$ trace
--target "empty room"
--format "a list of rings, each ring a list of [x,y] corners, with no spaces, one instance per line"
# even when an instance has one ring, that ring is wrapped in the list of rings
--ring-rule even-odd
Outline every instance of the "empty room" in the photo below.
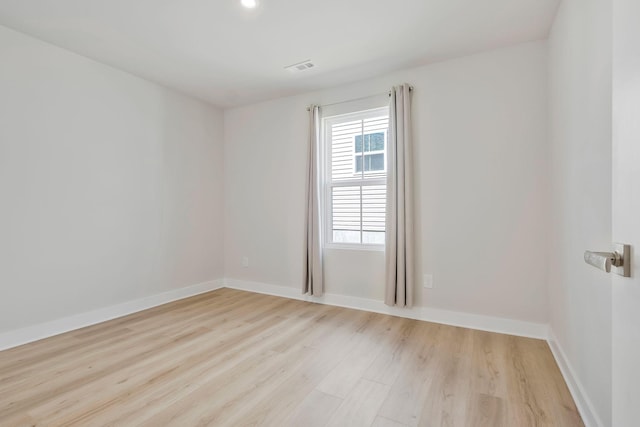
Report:
[[[499,427],[541,426],[640,427],[640,221],[640,3],[636,0],[0,0],[0,427],[52,426]]]

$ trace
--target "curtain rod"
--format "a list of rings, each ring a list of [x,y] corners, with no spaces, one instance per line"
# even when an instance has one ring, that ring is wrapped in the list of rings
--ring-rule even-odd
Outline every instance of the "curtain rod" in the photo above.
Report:
[[[389,91],[385,93],[380,93],[357,98],[340,101],[327,104],[323,104],[319,107],[324,107],[336,105],[349,102],[353,102],[371,98],[380,96],[385,95],[390,96],[391,92]],[[413,92],[413,86],[409,86],[409,90]],[[307,107],[305,110],[310,111],[310,107]]]

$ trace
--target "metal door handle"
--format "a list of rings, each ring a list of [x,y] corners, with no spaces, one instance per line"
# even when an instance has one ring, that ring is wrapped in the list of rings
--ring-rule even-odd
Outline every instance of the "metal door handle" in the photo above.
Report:
[[[616,244],[615,252],[599,252],[585,251],[584,255],[584,259],[586,263],[591,265],[608,273],[612,271],[612,266],[614,273],[621,275],[625,277],[630,277],[630,245],[622,244]]]

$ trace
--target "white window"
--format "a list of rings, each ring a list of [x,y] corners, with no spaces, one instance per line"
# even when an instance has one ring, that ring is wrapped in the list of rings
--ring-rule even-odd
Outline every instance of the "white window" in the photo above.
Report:
[[[326,176],[325,197],[326,214],[325,227],[327,234],[324,239],[328,245],[383,248],[385,240],[386,180],[387,134],[388,130],[388,107],[323,118],[323,141],[325,149]]]

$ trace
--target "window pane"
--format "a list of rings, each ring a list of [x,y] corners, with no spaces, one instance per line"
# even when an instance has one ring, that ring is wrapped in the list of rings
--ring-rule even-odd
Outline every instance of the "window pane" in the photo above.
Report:
[[[369,244],[385,244],[385,224],[386,202],[386,185],[368,185],[362,187],[362,218],[363,230],[362,243]]]
[[[364,158],[364,162],[365,172],[384,171],[385,166],[384,161],[384,153],[379,154],[365,155]],[[362,172],[362,155],[355,155],[355,162],[356,172]]]
[[[351,180],[367,178],[384,177],[384,156],[364,160],[357,154],[385,150],[385,137],[388,125],[388,118],[385,114],[377,117],[355,120],[346,118],[343,122],[332,123],[330,127],[331,141],[327,141],[331,146],[331,181]],[[363,166],[365,172],[370,172],[366,177],[362,176]]]
[[[332,226],[333,242],[342,243],[360,243],[361,212],[360,208],[361,186],[350,186],[348,187],[334,187],[332,190],[332,212],[333,222]]]
[[[355,138],[355,152],[358,153],[362,153],[362,135],[356,135]]]
[[[333,218],[332,231],[333,243],[347,243],[384,244],[385,232],[386,185],[365,185],[364,186],[334,187],[332,191],[332,214]]]
[[[354,153],[354,136],[361,135],[362,127],[362,120],[352,120],[331,125],[331,141],[328,142],[331,144],[331,180],[335,181],[358,178],[355,176]],[[360,139],[360,147],[362,144],[362,139]]]
[[[385,149],[384,144],[384,133],[380,132],[377,133],[371,134],[370,135],[370,150],[368,151],[382,151]]]
[[[384,151],[384,132],[377,132],[377,133],[364,134],[364,152],[379,151]],[[355,145],[354,149],[355,153],[363,153],[363,135],[355,135]]]
[[[365,155],[365,171],[384,171],[384,154],[380,153],[381,154]]]
[[[375,244],[384,245],[385,243],[385,233],[384,231],[376,232],[370,232],[364,231],[362,236],[363,240],[362,243],[365,244],[371,244],[371,245]]]

